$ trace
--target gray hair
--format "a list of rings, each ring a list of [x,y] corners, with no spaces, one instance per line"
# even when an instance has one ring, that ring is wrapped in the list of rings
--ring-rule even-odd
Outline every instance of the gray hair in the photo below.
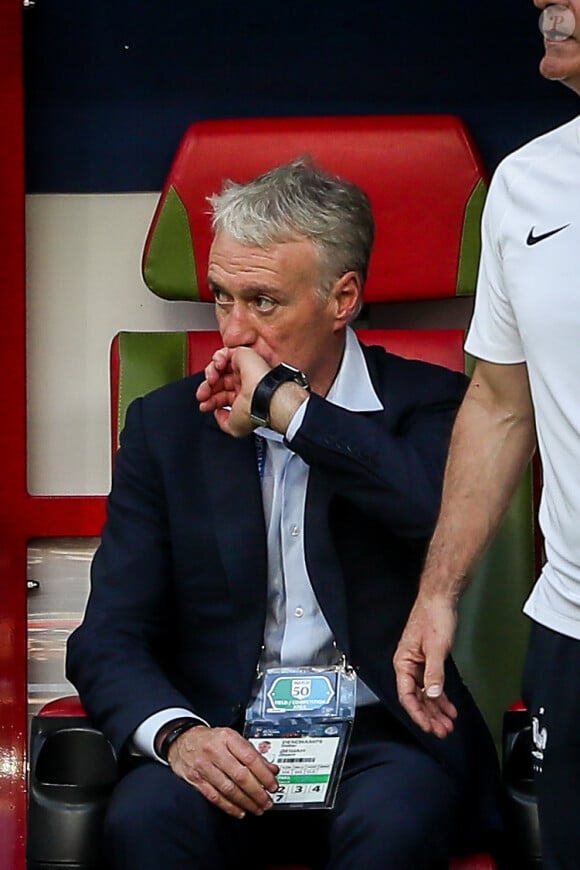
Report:
[[[363,286],[366,280],[374,237],[375,225],[369,198],[361,188],[316,166],[310,157],[306,155],[271,170],[244,184],[226,181],[221,193],[208,197],[212,210],[212,225],[214,232],[225,232],[241,243],[263,247],[294,240],[310,239],[317,250],[321,268],[322,292],[326,293],[340,276],[351,270],[357,273]]]

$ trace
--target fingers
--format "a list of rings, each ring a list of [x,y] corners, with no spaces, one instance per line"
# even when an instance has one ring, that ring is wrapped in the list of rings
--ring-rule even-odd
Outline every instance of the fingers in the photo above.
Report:
[[[278,787],[276,776],[278,768],[263,759],[253,746],[236,732],[226,728],[198,728],[186,733],[174,743],[169,759],[173,771],[194,786],[205,798],[228,814],[241,819],[249,812],[255,815],[261,815],[273,806],[271,795]]]
[[[437,699],[431,699],[427,698],[426,693],[422,691],[422,711],[429,724],[429,731],[442,739],[452,732],[454,727],[454,720],[457,715],[456,709],[443,692]]]
[[[255,776],[253,772],[239,763],[227,765],[225,771],[213,766],[206,767],[202,761],[198,766],[189,770],[185,778],[209,800],[226,813],[240,819],[248,813],[259,816],[272,807],[273,803],[269,793]],[[276,790],[277,786],[272,786],[272,792]]]
[[[254,351],[249,348],[220,348],[213,355],[204,372],[205,378],[195,391],[201,412],[214,412],[224,408],[230,409],[237,401],[236,408],[239,417],[244,413],[248,419],[251,396],[256,383],[268,367],[264,360]],[[243,432],[233,431],[229,434],[247,434],[253,427],[245,424]],[[241,393],[244,401],[240,400]]]
[[[232,405],[238,394],[240,386],[239,379],[220,357],[218,360],[212,360],[205,369],[205,380],[201,382],[196,391],[196,398],[202,412],[212,412],[219,408]]]
[[[406,673],[399,670],[397,674],[397,689],[400,702],[412,720],[426,733],[432,733],[443,740],[453,729],[457,711],[455,707],[442,690],[436,698],[429,698],[423,686],[421,677],[408,672]]]
[[[455,609],[448,606],[426,607],[417,601],[414,607],[393,658],[399,701],[413,721],[427,733],[432,733],[441,738],[446,737],[453,729],[457,711],[444,692],[444,663],[451,647],[456,621]]]
[[[227,434],[237,437],[243,437],[251,433],[257,425],[252,421],[250,413],[252,396],[256,384],[269,368],[268,363],[252,349],[247,347],[237,348],[222,348],[216,351],[204,371],[205,379],[197,388],[196,395],[200,411],[207,413],[213,412],[219,427]]]
[[[212,412],[220,408],[230,407],[235,399],[235,391],[231,390],[221,389],[217,391],[208,393],[207,390],[201,388],[208,387],[207,382],[203,382],[198,389],[196,393],[196,397],[199,403],[199,407],[202,412]]]
[[[453,729],[453,720],[456,714],[455,708],[447,698],[443,690],[443,681],[440,677],[436,687],[436,694],[429,695],[426,686],[424,656],[412,648],[407,647],[403,638],[393,659],[396,674],[397,690],[400,703],[415,723],[425,731],[434,733],[441,737],[446,736]],[[433,693],[433,683],[430,690]]]
[[[208,369],[219,374],[227,369],[231,369],[232,354],[233,352],[231,348],[222,347],[215,351],[212,357],[211,361],[206,370],[206,375],[208,370]]]
[[[403,649],[399,647],[394,659],[398,695],[400,703],[414,722],[423,730],[428,733],[433,732],[433,724],[423,691],[422,665],[402,658]]]

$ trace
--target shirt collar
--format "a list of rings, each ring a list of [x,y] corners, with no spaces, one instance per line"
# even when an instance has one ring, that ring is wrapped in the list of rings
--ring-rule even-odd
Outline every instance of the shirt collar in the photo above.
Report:
[[[384,406],[377,395],[370,378],[366,361],[362,349],[354,331],[351,327],[347,327],[344,354],[337,374],[326,397],[327,400],[339,407],[356,412],[383,411]],[[257,436],[264,437],[271,441],[284,442],[284,436],[266,427],[259,427],[254,431]],[[294,418],[301,424],[307,399],[296,413],[302,416]]]
[[[362,349],[354,331],[351,327],[347,327],[345,349],[342,361],[335,379],[326,397],[327,400],[338,406],[348,410],[359,412],[384,410],[384,407],[372,384],[367,365]]]

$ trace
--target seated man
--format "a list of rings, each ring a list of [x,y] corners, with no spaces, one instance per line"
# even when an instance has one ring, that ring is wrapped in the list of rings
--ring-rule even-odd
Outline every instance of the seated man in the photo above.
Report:
[[[121,441],[101,544],[92,566],[92,588],[83,624],[70,636],[67,669],[87,710],[117,749],[123,773],[112,798],[106,822],[106,847],[112,868],[126,870],[260,867],[281,857],[335,870],[416,870],[447,867],[452,851],[481,848],[500,827],[497,760],[491,737],[452,662],[448,662],[447,691],[460,713],[454,732],[444,742],[415,726],[398,703],[391,657],[415,597],[426,546],[437,518],[449,433],[467,384],[464,375],[361,345],[350,325],[359,311],[374,235],[374,220],[366,193],[301,158],[242,185],[230,183],[212,199],[214,238],[207,271],[223,343],[202,373],[159,389],[130,405]],[[335,664],[346,657],[358,680],[355,722],[333,809],[273,811],[278,771],[243,735],[244,713],[257,691],[257,672],[269,667]]]

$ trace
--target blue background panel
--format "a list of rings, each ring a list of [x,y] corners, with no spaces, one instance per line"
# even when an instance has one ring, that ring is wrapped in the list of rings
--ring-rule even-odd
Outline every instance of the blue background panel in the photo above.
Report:
[[[289,115],[440,112],[458,114],[468,122],[490,170],[509,150],[577,113],[577,98],[563,87],[542,80],[537,69],[542,50],[537,11],[530,0],[508,0],[502,4],[481,0],[417,0],[413,3],[366,0],[303,0],[239,3],[228,0],[75,0],[37,0],[36,6],[24,10],[24,41],[27,149],[27,187],[29,192],[97,192],[152,191],[160,189],[180,138],[189,123],[198,119]]]

